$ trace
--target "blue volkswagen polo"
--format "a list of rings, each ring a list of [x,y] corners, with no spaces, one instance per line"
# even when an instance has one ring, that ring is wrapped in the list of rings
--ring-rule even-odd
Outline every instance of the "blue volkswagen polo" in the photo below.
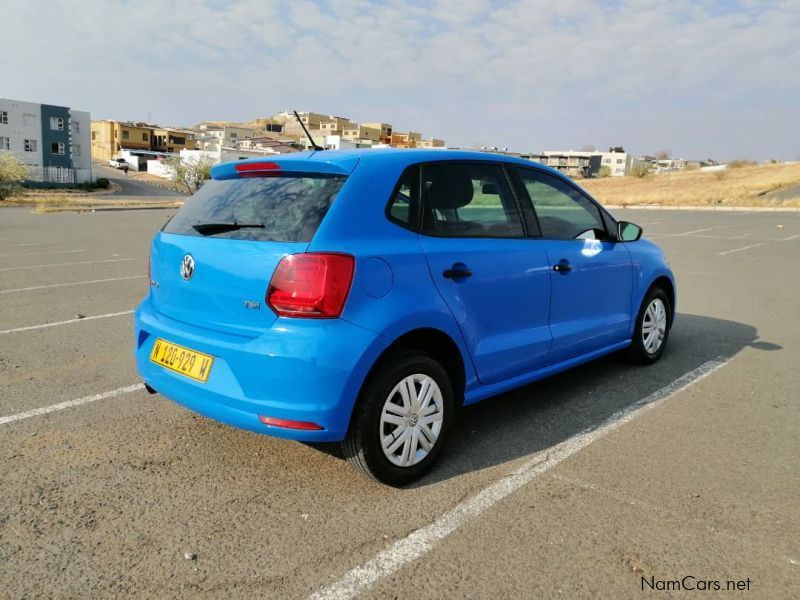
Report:
[[[341,441],[346,458],[363,474],[390,485],[404,485],[420,477],[440,456],[460,408],[619,350],[641,365],[656,362],[665,349],[675,310],[675,282],[661,249],[642,238],[639,226],[615,219],[575,183],[558,172],[523,159],[455,150],[375,150],[299,153],[214,166],[211,179],[154,237],[149,264],[149,293],[135,312],[136,365],[148,388],[212,419],[257,432],[301,441]]]

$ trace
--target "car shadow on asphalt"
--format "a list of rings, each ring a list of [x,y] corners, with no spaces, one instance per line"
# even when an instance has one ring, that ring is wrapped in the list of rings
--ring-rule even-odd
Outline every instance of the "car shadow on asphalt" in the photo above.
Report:
[[[667,349],[659,362],[646,367],[627,364],[614,354],[555,376],[463,409],[441,461],[422,479],[411,487],[425,487],[471,472],[499,465],[546,450],[583,431],[601,425],[607,418],[646,397],[708,361],[721,357],[730,358],[747,346],[764,352],[780,350],[781,346],[758,339],[757,330],[746,324],[703,316],[678,314]]]

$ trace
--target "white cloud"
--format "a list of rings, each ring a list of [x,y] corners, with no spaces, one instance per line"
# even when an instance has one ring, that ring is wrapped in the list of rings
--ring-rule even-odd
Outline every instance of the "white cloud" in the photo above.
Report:
[[[503,3],[480,0],[358,2],[353,0],[274,2],[255,1],[165,3],[159,0],[118,3],[96,0],[51,2],[46,10],[38,3],[5,0],[0,30],[0,94],[85,108],[97,116],[145,119],[148,113],[163,123],[188,123],[207,118],[247,119],[291,107],[335,112],[361,120],[383,119],[458,143],[482,142],[525,149],[623,143],[643,152],[666,146],[687,155],[800,157],[800,119],[784,122],[800,102],[800,54],[795,37],[800,28],[800,7],[795,0],[700,3],[684,0],[656,4],[642,1],[524,0]]]

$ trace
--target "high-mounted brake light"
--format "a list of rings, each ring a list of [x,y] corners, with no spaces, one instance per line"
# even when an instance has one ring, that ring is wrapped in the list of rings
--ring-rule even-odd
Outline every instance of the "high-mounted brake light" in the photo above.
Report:
[[[252,162],[250,163],[244,163],[236,164],[235,168],[240,177],[260,177],[278,175],[280,172],[281,167],[277,163],[271,162]]]
[[[338,318],[341,314],[351,286],[354,272],[354,259],[351,255],[328,253],[305,253],[285,256],[280,262],[271,280],[265,301],[279,316],[309,318]]]

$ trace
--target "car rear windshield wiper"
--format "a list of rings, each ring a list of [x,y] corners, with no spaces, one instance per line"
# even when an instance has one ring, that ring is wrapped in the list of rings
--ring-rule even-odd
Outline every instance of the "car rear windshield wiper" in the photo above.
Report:
[[[195,230],[204,235],[208,235],[242,229],[257,228],[264,229],[265,227],[264,223],[242,223],[234,221],[232,222],[224,222],[200,223],[192,225]]]

